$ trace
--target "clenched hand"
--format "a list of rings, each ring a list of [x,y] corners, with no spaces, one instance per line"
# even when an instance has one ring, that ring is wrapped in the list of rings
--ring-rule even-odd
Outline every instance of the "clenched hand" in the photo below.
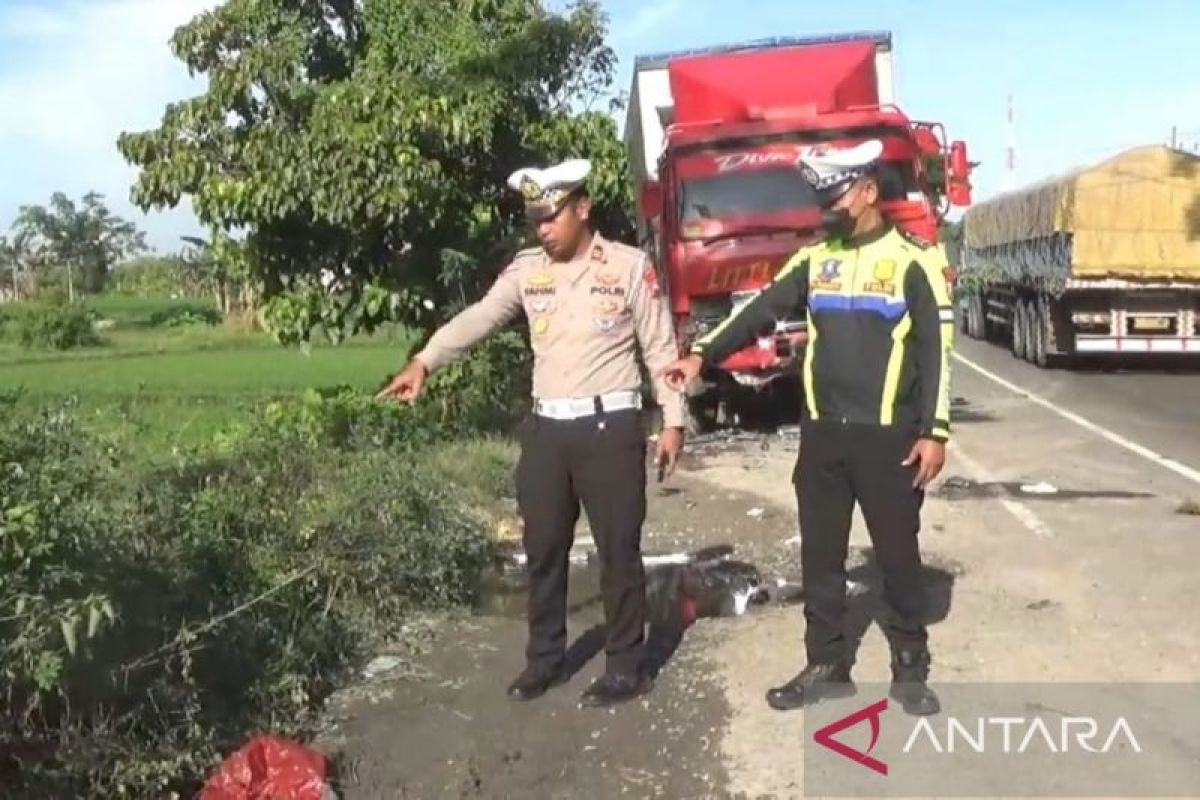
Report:
[[[672,427],[665,429],[661,432],[657,442],[655,462],[660,468],[664,477],[670,476],[674,470],[683,446],[683,431],[679,428]]]
[[[940,473],[945,463],[945,451],[946,447],[944,443],[933,439],[920,439],[915,443],[903,465],[908,466],[918,465],[913,484],[914,488],[924,490]]]

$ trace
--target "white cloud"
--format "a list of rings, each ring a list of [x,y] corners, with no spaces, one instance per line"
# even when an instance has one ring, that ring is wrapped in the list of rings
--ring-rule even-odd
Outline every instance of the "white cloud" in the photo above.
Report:
[[[179,233],[195,229],[196,223],[186,208],[171,214],[143,215],[128,202],[129,188],[137,175],[116,149],[116,138],[124,131],[156,127],[167,104],[202,90],[170,52],[168,42],[175,29],[214,4],[217,0],[72,0],[49,7],[43,2],[31,1],[0,6],[0,160],[0,226],[6,227],[19,204],[45,202],[53,191],[61,190],[77,196],[91,188],[103,193],[114,211],[137,221],[150,232],[152,243],[164,249],[175,249]]]

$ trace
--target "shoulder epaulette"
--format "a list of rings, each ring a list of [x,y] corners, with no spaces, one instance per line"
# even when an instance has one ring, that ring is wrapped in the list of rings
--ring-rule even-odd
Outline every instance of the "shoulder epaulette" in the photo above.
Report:
[[[500,273],[505,274],[519,268],[525,263],[537,258],[543,253],[541,247],[533,247],[519,250],[511,259],[507,266]]]

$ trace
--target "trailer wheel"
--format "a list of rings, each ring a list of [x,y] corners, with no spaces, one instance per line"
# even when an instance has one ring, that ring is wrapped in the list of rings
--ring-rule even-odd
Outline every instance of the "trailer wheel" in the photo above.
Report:
[[[1045,368],[1048,362],[1047,351],[1047,327],[1049,322],[1045,306],[1039,299],[1028,304],[1028,316],[1030,337],[1029,360],[1040,368]]]
[[[1027,299],[1023,302],[1024,312],[1024,336],[1025,346],[1024,359],[1031,364],[1037,364],[1038,346],[1044,346],[1044,337],[1039,337],[1040,329],[1038,307],[1035,299]]]
[[[984,340],[988,338],[987,322],[986,318],[984,297],[980,294],[972,294],[968,300],[967,319],[967,335],[978,340]]]
[[[1011,350],[1014,357],[1022,360],[1026,358],[1027,348],[1027,340],[1026,335],[1028,328],[1026,323],[1027,313],[1025,303],[1019,299],[1013,301],[1011,321]]]

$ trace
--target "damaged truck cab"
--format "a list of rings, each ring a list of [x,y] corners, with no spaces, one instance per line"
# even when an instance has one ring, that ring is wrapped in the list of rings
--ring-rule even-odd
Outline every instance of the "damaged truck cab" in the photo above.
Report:
[[[803,148],[824,144],[843,147],[876,137],[885,144],[881,171],[882,210],[892,222],[927,240],[936,241],[939,222],[951,205],[967,205],[970,201],[966,147],[959,141],[947,146],[940,124],[912,121],[894,104],[890,33],[874,33],[805,39],[777,39],[685,52],[642,56],[636,60],[625,135],[636,191],[639,240],[656,264],[670,302],[680,346],[685,349],[764,288],[793,253],[823,236],[821,208],[797,166]],[[757,343],[729,357],[688,402],[692,428],[705,428],[734,396],[783,384],[790,399],[800,387],[799,355],[806,340],[806,316],[799,312],[795,319],[780,320],[773,330],[764,330]]]

